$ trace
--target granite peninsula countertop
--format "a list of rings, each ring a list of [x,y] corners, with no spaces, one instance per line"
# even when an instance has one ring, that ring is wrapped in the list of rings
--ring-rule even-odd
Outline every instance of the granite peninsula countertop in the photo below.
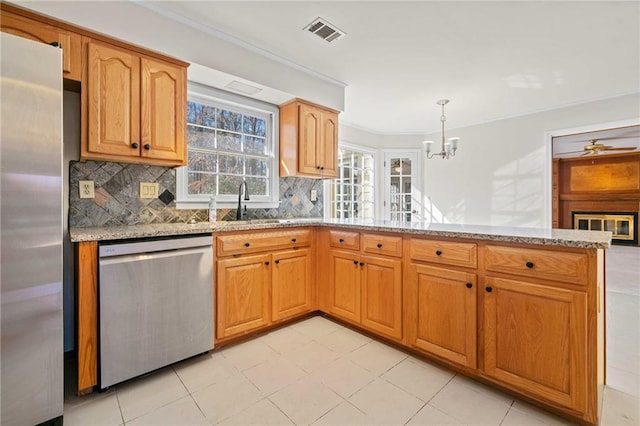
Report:
[[[72,228],[68,231],[72,242],[97,241],[213,233],[231,231],[275,229],[305,226],[318,226],[351,228],[363,231],[375,231],[441,237],[458,238],[554,246],[605,249],[610,247],[612,235],[610,232],[514,227],[448,224],[417,222],[401,222],[380,220],[314,219],[265,219],[238,221],[201,222],[193,224],[177,223],[81,228]]]

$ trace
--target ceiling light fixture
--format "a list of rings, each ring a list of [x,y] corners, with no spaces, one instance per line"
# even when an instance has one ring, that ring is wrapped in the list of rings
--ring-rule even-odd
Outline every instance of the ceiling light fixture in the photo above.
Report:
[[[441,141],[441,151],[436,153],[432,152],[433,141],[423,141],[428,160],[435,156],[439,156],[444,159],[448,159],[455,155],[460,139],[459,137],[454,137],[450,138],[445,143],[445,125],[446,117],[444,113],[445,105],[450,102],[448,99],[442,99],[437,101],[437,104],[442,107],[442,114],[440,119],[442,128]]]

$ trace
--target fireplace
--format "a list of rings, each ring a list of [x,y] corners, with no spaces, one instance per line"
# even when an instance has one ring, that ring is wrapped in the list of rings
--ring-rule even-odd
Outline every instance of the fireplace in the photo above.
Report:
[[[573,211],[572,216],[573,228],[583,230],[609,231],[612,232],[612,243],[638,245],[638,212],[577,212]]]

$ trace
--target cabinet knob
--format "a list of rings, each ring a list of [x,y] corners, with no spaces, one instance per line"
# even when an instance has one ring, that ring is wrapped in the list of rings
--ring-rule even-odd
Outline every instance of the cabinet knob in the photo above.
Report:
[[[319,170],[320,170],[320,166],[316,166],[316,169]]]
[[[320,170],[324,170],[324,167],[322,166],[321,165]]]
[[[485,291],[489,293],[492,292],[492,287],[488,286],[486,288],[485,286]]]
[[[264,265],[268,265],[267,266],[271,263],[268,261],[263,262],[266,264]]]
[[[344,239],[340,238],[339,241],[339,243],[343,243],[344,241]]]
[[[359,263],[357,262],[359,261],[355,260],[353,261],[354,265],[357,265]]]
[[[132,144],[131,142],[131,146],[133,149],[137,149],[139,148],[139,144],[137,142],[133,142]]]
[[[250,247],[250,243],[248,242],[247,242],[243,245],[246,247]]]
[[[440,250],[438,250],[434,253],[438,256],[441,256],[442,255],[442,251]]]
[[[366,264],[364,262],[360,262],[359,264],[360,266],[364,266]]]
[[[382,243],[378,243],[377,246],[377,248],[382,248],[383,244],[382,246]]]
[[[466,287],[470,289],[471,287],[472,289],[473,285],[471,282],[467,282],[466,285]]]
[[[146,144],[143,146],[145,150],[149,150],[151,149],[151,145],[150,144]]]
[[[275,264],[279,264],[280,262],[279,258],[278,260],[275,260]]]
[[[50,43],[48,44],[54,47],[60,47],[60,48],[62,47],[60,43],[56,41]]]
[[[529,261],[525,263],[526,267],[530,269],[534,267],[534,263]]]
[[[296,238],[292,238],[291,241],[292,242],[294,243],[298,240]]]

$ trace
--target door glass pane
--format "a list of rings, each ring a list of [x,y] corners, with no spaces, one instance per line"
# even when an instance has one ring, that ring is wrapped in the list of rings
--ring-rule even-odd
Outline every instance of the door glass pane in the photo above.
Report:
[[[408,157],[397,157],[389,156],[386,161],[389,166],[387,170],[389,186],[389,205],[386,211],[388,212],[388,219],[395,221],[411,221],[413,218],[413,181],[412,177],[413,169],[413,159]]]

